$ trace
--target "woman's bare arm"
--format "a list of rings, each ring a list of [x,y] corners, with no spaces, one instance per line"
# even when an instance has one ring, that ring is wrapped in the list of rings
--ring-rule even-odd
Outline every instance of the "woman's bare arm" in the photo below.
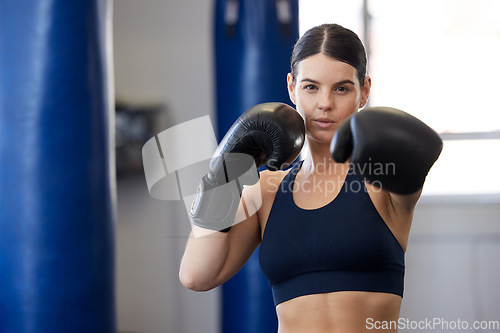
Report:
[[[193,236],[207,231],[194,225],[187,243],[180,267],[179,276],[180,280],[185,287],[197,291],[205,291],[216,287],[228,280],[242,267],[260,243],[260,227],[257,213],[253,213],[248,218],[232,226],[229,232],[212,232],[207,235],[198,237]],[[259,186],[253,186],[244,188],[236,216],[244,216],[245,211],[256,212],[249,207],[255,206],[254,202],[259,200],[260,193]]]

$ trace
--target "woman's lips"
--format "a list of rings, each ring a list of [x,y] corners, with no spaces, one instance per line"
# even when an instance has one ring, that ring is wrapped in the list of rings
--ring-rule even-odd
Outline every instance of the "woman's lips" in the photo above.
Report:
[[[312,120],[320,127],[323,128],[327,128],[333,126],[336,122],[330,119],[326,118],[320,118]]]

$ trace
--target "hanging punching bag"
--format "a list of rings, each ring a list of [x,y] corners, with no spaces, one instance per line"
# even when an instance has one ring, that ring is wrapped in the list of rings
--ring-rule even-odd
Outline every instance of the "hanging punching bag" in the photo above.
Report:
[[[112,76],[108,75],[110,52],[110,3],[106,0],[1,0],[0,5],[0,280],[0,332],[60,333],[75,332],[88,333],[115,332],[114,299],[113,186],[111,150],[112,140]]]
[[[216,94],[217,130],[219,141],[237,118],[246,110],[257,104],[265,102],[277,102],[290,103],[286,85],[286,76],[290,69],[290,59],[293,47],[299,36],[298,25],[298,0],[217,0],[215,14]],[[271,291],[268,283],[260,269],[258,258],[259,247],[243,268],[222,287],[222,327],[224,333],[264,333],[277,331],[277,320]]]

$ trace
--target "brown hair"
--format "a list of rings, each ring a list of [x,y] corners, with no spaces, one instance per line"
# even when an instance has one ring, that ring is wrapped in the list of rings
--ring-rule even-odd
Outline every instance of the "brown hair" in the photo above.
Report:
[[[291,72],[294,82],[296,77],[297,65],[306,58],[316,54],[321,53],[348,64],[354,67],[357,72],[360,85],[364,87],[364,80],[366,75],[367,63],[367,59],[365,49],[359,37],[352,31],[337,24],[324,24],[309,29],[296,43],[293,50],[291,60]]]

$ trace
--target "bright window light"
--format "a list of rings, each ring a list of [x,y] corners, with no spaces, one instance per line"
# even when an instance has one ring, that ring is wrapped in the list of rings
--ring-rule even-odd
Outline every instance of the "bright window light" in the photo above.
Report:
[[[496,176],[500,162],[500,140],[445,140],[442,154],[434,166],[429,173],[426,180],[423,193],[426,195],[492,195],[500,193],[500,180]]]
[[[373,76],[372,105],[390,105],[406,111],[428,123],[439,132],[473,132],[500,130],[500,110],[496,102],[500,85],[500,21],[497,16],[500,11],[500,2],[483,0],[472,1],[428,0],[413,1],[378,0],[369,2],[369,11],[372,16],[371,25],[371,48],[369,73]]]
[[[301,35],[310,28],[317,25],[325,23],[337,23],[356,32],[361,37],[363,29],[362,18],[362,0],[341,1],[329,0],[299,0],[299,31]]]

